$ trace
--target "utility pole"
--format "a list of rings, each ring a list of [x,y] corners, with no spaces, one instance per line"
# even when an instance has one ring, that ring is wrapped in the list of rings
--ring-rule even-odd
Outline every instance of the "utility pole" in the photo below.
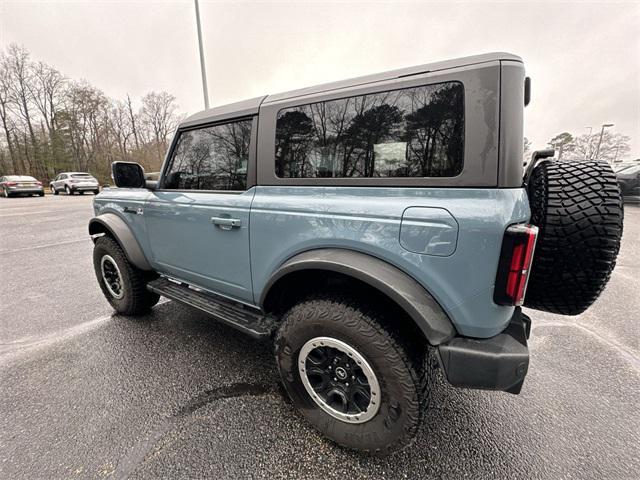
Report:
[[[595,157],[596,161],[598,158],[602,140],[603,138],[604,130],[605,128],[614,126],[614,124],[603,124],[602,127],[600,136],[596,152]]]
[[[199,4],[198,0],[194,0],[195,6],[196,19],[200,61],[201,67],[201,71],[203,90],[204,101],[205,109],[209,109],[209,97],[208,92],[206,72],[202,38],[201,26],[199,8]]]

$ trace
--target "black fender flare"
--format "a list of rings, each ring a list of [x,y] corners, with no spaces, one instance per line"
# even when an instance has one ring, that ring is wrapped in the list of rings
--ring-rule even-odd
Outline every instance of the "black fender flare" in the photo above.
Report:
[[[88,228],[89,234],[93,237],[100,234],[109,234],[116,240],[124,252],[128,260],[139,269],[148,271],[153,270],[133,233],[127,223],[117,215],[113,213],[105,213],[90,220]]]
[[[347,275],[362,281],[384,294],[401,307],[417,325],[431,345],[438,345],[451,339],[456,335],[456,330],[448,316],[432,295],[413,278],[396,267],[376,257],[356,251],[336,248],[326,248],[307,251],[294,256],[282,264],[269,279],[262,292],[259,305],[263,308],[270,290],[280,279],[293,272],[304,270],[327,270]]]

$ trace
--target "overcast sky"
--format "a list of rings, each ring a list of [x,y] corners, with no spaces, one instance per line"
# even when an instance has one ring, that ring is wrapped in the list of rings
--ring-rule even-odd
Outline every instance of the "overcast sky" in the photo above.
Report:
[[[631,158],[640,158],[640,2],[468,2],[464,3],[404,2],[211,2],[201,0],[201,16],[212,106],[243,99],[386,70],[493,51],[506,51],[522,56],[533,83],[533,101],[525,111],[525,134],[533,141],[533,148],[543,148],[551,137],[565,130],[577,135],[607,123],[615,123],[613,131],[632,136]],[[165,90],[177,96],[181,111],[192,113],[203,108],[193,1],[127,1],[45,2],[0,0],[0,46],[16,42],[28,48],[34,59],[46,61],[71,78],[86,79],[112,97],[122,98],[128,93],[138,98],[150,90]]]

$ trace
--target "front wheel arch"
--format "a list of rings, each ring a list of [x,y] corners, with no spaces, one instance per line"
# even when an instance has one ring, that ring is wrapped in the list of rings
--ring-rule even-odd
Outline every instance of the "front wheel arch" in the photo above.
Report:
[[[99,235],[108,235],[116,241],[124,252],[128,260],[137,268],[141,270],[148,271],[153,270],[133,233],[127,224],[119,217],[112,213],[107,213],[93,218],[89,223],[89,234],[94,238]]]

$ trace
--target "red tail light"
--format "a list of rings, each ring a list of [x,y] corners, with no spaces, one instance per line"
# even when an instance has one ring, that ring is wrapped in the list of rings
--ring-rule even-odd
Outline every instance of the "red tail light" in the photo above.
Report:
[[[17,184],[17,182],[6,182],[6,185],[9,186],[16,186]]]
[[[526,294],[526,289],[534,253],[538,230],[537,226],[520,224],[511,226],[505,231],[494,291],[494,303],[501,305],[522,305]]]
[[[41,181],[37,181],[36,184],[40,186],[42,186],[42,182]]]

